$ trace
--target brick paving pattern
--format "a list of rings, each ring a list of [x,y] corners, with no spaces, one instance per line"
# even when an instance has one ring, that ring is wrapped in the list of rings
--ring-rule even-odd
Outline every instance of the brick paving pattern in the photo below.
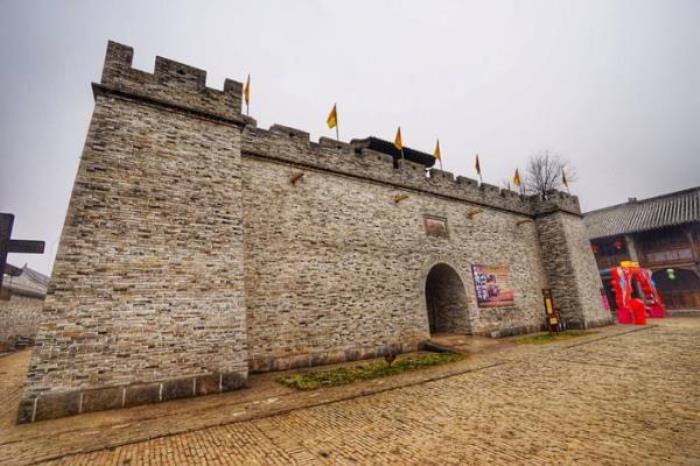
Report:
[[[65,456],[50,464],[291,464],[485,464],[700,464],[700,352],[700,318],[676,318],[660,321],[658,326],[636,332],[548,347],[519,347],[519,357],[506,357],[501,364],[445,378],[278,415],[132,443],[91,453]]]

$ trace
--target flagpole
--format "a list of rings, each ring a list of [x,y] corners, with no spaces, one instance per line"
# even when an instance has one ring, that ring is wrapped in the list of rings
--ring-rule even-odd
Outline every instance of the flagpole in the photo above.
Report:
[[[336,137],[337,141],[340,141],[339,134],[339,120],[337,108],[337,103],[336,101],[333,108],[335,112],[335,121]]]
[[[250,73],[248,73],[248,75],[245,84],[243,88],[243,96],[245,101],[246,107],[246,116],[249,116],[249,111],[250,89]]]
[[[483,184],[483,178],[482,176],[480,163],[478,153],[476,155],[476,160],[475,167],[477,171],[478,177],[479,175],[480,184]]]

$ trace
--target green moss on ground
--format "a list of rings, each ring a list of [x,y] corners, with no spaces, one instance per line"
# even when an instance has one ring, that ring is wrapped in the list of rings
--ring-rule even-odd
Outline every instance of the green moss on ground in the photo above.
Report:
[[[331,369],[293,374],[278,379],[278,383],[300,390],[312,390],[320,388],[348,384],[360,380],[367,380],[394,375],[413,370],[457,361],[462,359],[466,356],[454,353],[436,353],[398,357],[390,367],[384,360],[376,360],[368,363],[350,366],[339,367]]]
[[[515,343],[520,344],[543,344],[560,341],[568,340],[574,338],[597,334],[600,332],[594,331],[568,330],[563,332],[539,334],[536,335],[523,337],[514,340]]]

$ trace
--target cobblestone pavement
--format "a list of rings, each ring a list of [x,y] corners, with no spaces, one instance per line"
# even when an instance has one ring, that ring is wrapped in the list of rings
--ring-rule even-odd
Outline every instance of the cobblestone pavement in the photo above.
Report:
[[[407,464],[482,464],[700,464],[700,318],[675,318],[659,321],[658,326],[626,334],[603,333],[603,338],[572,340],[567,345],[526,346],[495,363],[468,372],[359,397],[252,420],[217,426],[128,444],[91,453],[63,456],[51,464],[284,464],[295,463],[322,464]]]

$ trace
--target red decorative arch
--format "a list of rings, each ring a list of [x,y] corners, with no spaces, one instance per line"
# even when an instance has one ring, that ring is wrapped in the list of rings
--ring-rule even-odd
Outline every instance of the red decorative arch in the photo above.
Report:
[[[653,318],[661,318],[665,316],[665,307],[652,279],[650,270],[639,267],[635,262],[629,265],[625,264],[611,269],[611,283],[614,290],[619,323],[632,323],[633,319],[634,300],[632,296],[634,284],[638,284],[641,292],[644,306],[647,313]]]

